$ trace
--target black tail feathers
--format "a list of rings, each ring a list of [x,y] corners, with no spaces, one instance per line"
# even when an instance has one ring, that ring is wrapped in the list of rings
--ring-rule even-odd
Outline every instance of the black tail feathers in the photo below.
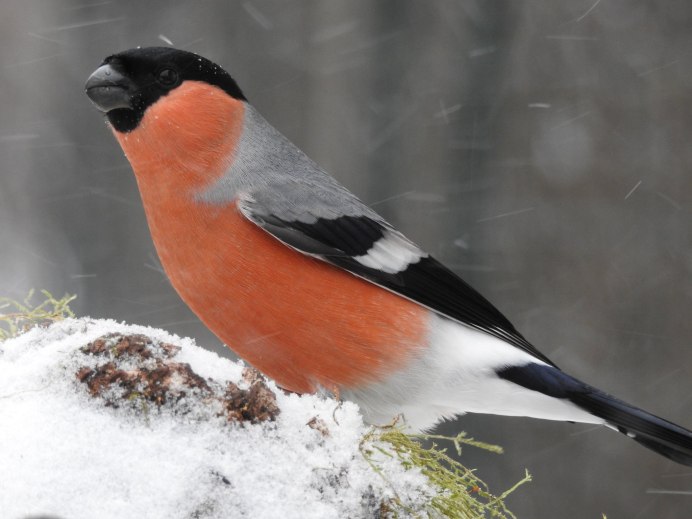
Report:
[[[580,407],[598,417],[604,419],[606,423],[646,447],[672,460],[685,465],[692,466],[692,432],[686,429],[619,400],[594,388],[585,385],[585,392],[574,395],[569,399]]]
[[[539,364],[524,365],[505,368],[497,372],[498,376],[527,388],[558,398],[567,399],[584,410],[604,420],[606,424],[633,439],[642,445],[674,461],[692,467],[692,431],[686,429],[613,397],[574,378],[553,367]]]

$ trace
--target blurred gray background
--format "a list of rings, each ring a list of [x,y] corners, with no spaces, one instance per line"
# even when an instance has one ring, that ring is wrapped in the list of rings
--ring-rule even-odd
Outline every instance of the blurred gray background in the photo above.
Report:
[[[0,17],[0,295],[23,297],[31,287],[78,294],[76,313],[162,327],[231,356],[180,301],[163,274],[152,246],[132,172],[118,145],[83,93],[83,81],[107,54],[139,45],[173,45],[202,54],[228,69],[265,117],[353,191],[486,295],[536,345],[566,371],[671,420],[692,427],[692,145],[692,6],[688,1],[560,0],[321,1],[255,0],[159,1],[1,0]],[[503,417],[467,416],[441,430],[460,431],[507,448],[503,456],[467,449],[464,457],[499,493],[522,477],[525,466],[535,479],[507,500],[521,518],[692,517],[692,470],[669,462],[611,431],[587,426]]]

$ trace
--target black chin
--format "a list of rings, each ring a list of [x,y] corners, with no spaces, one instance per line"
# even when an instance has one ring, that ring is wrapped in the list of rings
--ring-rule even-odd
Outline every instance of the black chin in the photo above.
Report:
[[[121,133],[127,133],[135,129],[138,125],[142,117],[142,114],[132,109],[124,108],[119,108],[107,112],[108,119],[112,127],[117,131]]]

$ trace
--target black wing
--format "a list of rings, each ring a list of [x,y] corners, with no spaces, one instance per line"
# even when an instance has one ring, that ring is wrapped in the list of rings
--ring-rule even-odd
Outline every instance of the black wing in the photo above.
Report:
[[[457,275],[439,262],[423,252],[385,222],[376,220],[368,216],[340,216],[332,218],[309,217],[308,222],[295,220],[288,221],[262,211],[252,211],[258,208],[251,203],[241,207],[245,216],[284,243],[301,252],[321,259],[426,307],[444,316],[497,337],[525,351],[550,365],[556,366],[522,336],[499,310]],[[390,272],[363,263],[363,259],[378,241],[387,240],[393,236],[420,251],[420,255],[397,271]]]

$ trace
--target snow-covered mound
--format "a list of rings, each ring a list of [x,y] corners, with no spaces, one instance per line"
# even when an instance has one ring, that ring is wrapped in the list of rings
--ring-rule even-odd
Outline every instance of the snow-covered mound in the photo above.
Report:
[[[402,468],[394,458],[383,456],[376,472],[362,456],[360,442],[366,430],[355,405],[318,397],[286,394],[253,371],[161,330],[117,323],[109,320],[68,319],[0,343],[0,516],[4,519],[22,519],[43,514],[64,519],[176,518],[195,519],[251,517],[311,518],[374,517],[395,497],[414,514],[428,503],[433,493],[420,473]]]

